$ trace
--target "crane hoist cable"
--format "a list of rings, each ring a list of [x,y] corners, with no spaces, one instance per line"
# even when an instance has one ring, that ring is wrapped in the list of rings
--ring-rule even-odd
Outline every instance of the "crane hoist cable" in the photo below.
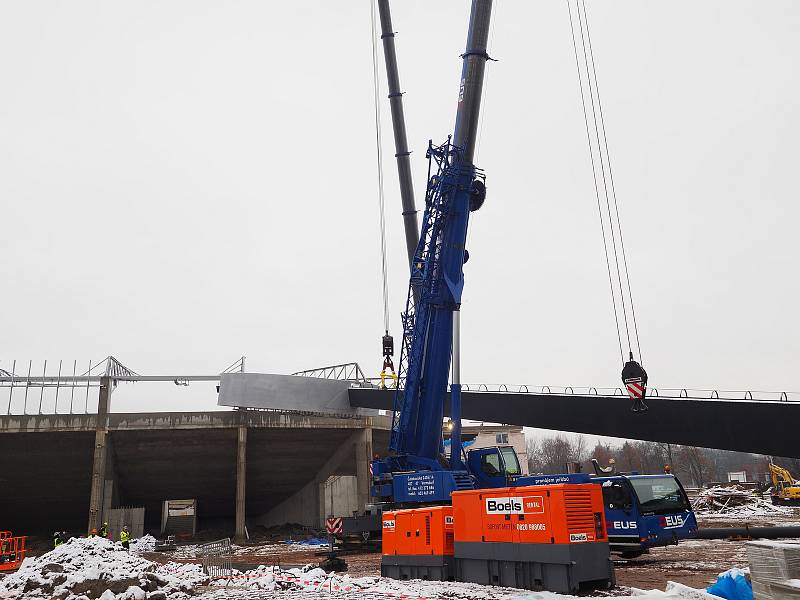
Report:
[[[394,349],[393,339],[389,332],[389,299],[386,242],[385,205],[383,170],[382,136],[380,98],[380,81],[378,59],[376,12],[376,5],[375,0],[369,0],[371,25],[372,68],[373,74],[374,108],[376,156],[379,214],[383,315],[384,334],[382,338],[382,344],[383,364],[381,372],[381,387],[385,387],[385,381],[387,377],[391,378],[396,386],[397,378],[392,360]]]
[[[584,0],[574,0],[582,52],[579,53],[572,10],[572,0],[566,0],[568,11],[589,151],[596,198],[600,219],[604,250],[621,360],[623,364],[622,380],[633,402],[632,411],[641,412],[648,410],[643,400],[646,393],[647,373],[634,358],[628,314],[629,310],[639,361],[642,356],[619,211],[615,189],[594,57],[589,29],[588,17]],[[628,360],[623,356],[622,324],[628,349]],[[597,169],[599,165],[603,193],[601,198]],[[584,92],[583,70],[586,74],[588,94]],[[612,254],[616,278],[617,290],[612,273]],[[587,94],[591,108],[591,128],[589,111],[587,107]],[[619,315],[620,310],[623,315],[620,323]],[[608,220],[608,236],[605,224]],[[595,161],[595,146],[598,159]],[[617,303],[617,294],[619,298],[619,309]],[[609,237],[611,248],[609,253]]]

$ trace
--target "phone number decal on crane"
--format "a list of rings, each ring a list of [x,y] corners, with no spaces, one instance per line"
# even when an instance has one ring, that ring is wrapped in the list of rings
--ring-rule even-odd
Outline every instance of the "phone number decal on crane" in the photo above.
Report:
[[[407,477],[407,492],[409,496],[426,496],[435,495],[436,491],[435,478],[434,474],[420,474]]]

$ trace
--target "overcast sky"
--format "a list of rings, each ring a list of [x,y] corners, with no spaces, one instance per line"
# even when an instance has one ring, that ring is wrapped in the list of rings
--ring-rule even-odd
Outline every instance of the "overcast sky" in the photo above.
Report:
[[[279,373],[356,360],[369,375],[378,375],[382,316],[368,0],[353,2],[184,1],[4,2],[0,4],[0,43],[3,89],[0,99],[0,254],[2,265],[0,368],[10,369],[12,361],[86,361],[112,354],[142,374],[214,374],[244,354],[250,371]],[[800,6],[797,2],[590,0],[588,10],[646,368],[653,386],[800,391],[798,174]],[[618,385],[620,366],[565,1],[497,0],[489,68],[477,162],[487,172],[488,201],[472,218],[462,317],[463,381],[564,385]],[[392,4],[416,190],[424,188],[426,141],[442,141],[452,131],[468,14],[468,1],[395,0]],[[392,330],[397,340],[408,283],[388,104],[383,105]],[[119,392],[115,409],[205,409],[217,402],[211,386],[150,388],[143,383]]]

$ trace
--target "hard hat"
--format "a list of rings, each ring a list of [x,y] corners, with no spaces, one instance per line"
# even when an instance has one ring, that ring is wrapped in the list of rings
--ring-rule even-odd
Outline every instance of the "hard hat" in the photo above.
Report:
[[[123,525],[123,530],[127,531],[128,530],[128,526],[126,524],[124,527]]]

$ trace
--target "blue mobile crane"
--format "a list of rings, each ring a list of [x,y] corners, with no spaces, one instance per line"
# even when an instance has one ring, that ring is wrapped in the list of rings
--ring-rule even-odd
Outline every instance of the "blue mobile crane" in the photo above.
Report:
[[[460,430],[460,371],[459,314],[464,283],[463,266],[469,256],[465,247],[470,213],[480,208],[486,196],[485,178],[473,161],[485,67],[492,0],[473,0],[466,49],[464,53],[454,135],[441,145],[430,143],[427,152],[429,163],[423,220],[419,240],[410,263],[411,275],[406,307],[402,316],[403,334],[398,375],[404,386],[396,391],[390,445],[390,456],[373,461],[372,468],[376,482],[372,489],[373,496],[396,503],[448,502],[452,491],[474,489],[474,479],[461,455]],[[451,394],[452,444],[449,459],[442,460],[444,450],[441,430],[452,358]]]
[[[405,310],[402,316],[403,334],[398,374],[401,385],[397,386],[388,456],[373,460],[371,493],[377,510],[449,503],[452,492],[462,490],[533,485],[548,483],[597,483],[603,486],[612,549],[632,555],[688,536],[697,526],[680,483],[670,475],[642,480],[642,476],[611,476],[594,479],[585,473],[538,477],[522,476],[516,451],[509,445],[463,451],[461,442],[460,311],[464,283],[463,266],[470,257],[465,246],[470,215],[483,205],[486,195],[485,175],[473,162],[485,66],[492,0],[473,0],[459,90],[454,135],[439,146],[429,142],[426,156],[429,162],[423,219],[417,245],[409,243],[410,281]],[[379,0],[387,60],[390,86],[394,123],[405,215],[413,205],[408,177],[404,126],[387,0]],[[450,453],[446,456],[442,430],[450,373]],[[384,354],[388,360],[393,344],[384,337]]]

